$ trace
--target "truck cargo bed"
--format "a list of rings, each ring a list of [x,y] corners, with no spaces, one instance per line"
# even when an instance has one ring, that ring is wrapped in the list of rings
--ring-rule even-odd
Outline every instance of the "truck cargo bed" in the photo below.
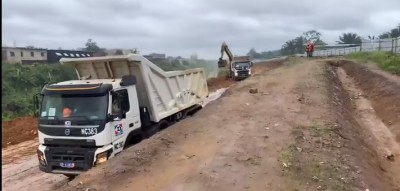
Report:
[[[194,105],[201,105],[203,101],[208,95],[208,91],[206,79],[203,68],[199,68],[180,71],[172,71],[166,72],[142,56],[137,54],[128,54],[130,55],[81,58],[64,58],[59,61],[63,64],[70,65],[76,69],[77,74],[80,79],[119,79],[126,75],[132,75],[136,77],[137,82],[136,86],[139,104],[142,107],[147,107],[150,111],[150,117],[152,121],[157,122],[164,118]]]

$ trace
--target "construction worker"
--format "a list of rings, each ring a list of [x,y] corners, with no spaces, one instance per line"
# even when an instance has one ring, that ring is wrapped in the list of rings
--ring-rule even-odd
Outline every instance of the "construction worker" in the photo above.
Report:
[[[312,57],[312,54],[314,50],[314,45],[311,41],[307,43],[306,47],[307,57]]]
[[[313,55],[314,49],[314,43],[312,42],[310,42],[310,57],[314,56]]]

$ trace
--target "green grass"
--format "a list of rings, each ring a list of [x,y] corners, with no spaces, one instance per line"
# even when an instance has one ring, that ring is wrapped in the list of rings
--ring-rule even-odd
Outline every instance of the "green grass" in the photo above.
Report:
[[[385,52],[356,52],[358,53],[353,53],[347,56],[349,58],[358,60],[362,62],[366,62],[370,61],[374,62],[382,69],[386,71],[390,72],[394,74],[400,75],[400,57],[399,55],[395,55],[391,53]]]
[[[322,125],[316,124],[312,124],[314,125],[309,126],[310,131],[312,136],[317,137],[325,138],[329,138],[331,134],[332,130]]]
[[[298,159],[298,152],[295,145],[293,144],[290,145],[282,151],[281,156],[281,158],[283,169],[284,172],[287,173],[291,170],[293,165],[295,164]]]

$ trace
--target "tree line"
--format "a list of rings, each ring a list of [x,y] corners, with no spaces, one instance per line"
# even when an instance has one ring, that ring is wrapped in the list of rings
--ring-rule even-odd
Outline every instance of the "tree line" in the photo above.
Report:
[[[315,43],[316,46],[323,46],[327,45],[321,38],[322,34],[314,29],[309,31],[305,32],[301,35],[285,42],[279,50],[258,52],[252,47],[247,54],[249,56],[253,59],[269,59],[281,56],[291,55],[298,54],[303,54],[305,51],[305,44],[311,40]],[[338,42],[337,40],[336,43],[341,44],[362,44],[362,38],[358,34],[350,32],[341,34],[338,38]],[[373,36],[368,36],[371,40],[376,39],[395,38],[400,37],[400,22],[398,26],[388,31],[381,34],[376,38]]]

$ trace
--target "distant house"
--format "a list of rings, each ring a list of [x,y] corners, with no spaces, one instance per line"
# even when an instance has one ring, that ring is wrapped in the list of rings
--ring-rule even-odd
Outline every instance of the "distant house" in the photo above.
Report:
[[[50,63],[58,63],[61,58],[79,58],[92,57],[93,55],[93,53],[85,51],[71,50],[58,50],[52,49],[54,50],[47,50],[47,62]]]
[[[14,64],[24,64],[42,63],[46,63],[47,59],[47,49],[30,47],[2,47],[2,62],[6,62]]]

